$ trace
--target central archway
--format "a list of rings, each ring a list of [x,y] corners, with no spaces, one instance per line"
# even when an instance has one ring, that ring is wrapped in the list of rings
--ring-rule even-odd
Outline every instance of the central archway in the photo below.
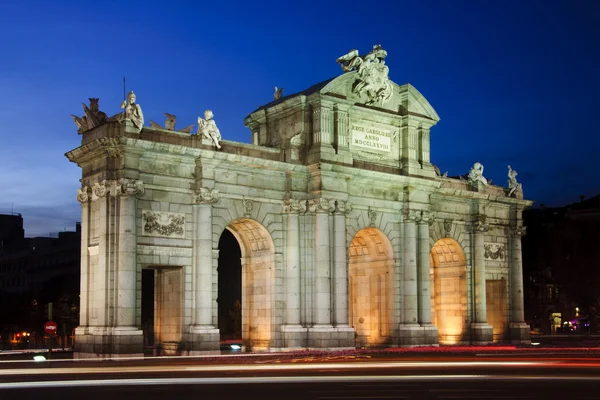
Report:
[[[391,332],[390,328],[393,324],[394,272],[393,250],[390,242],[383,232],[375,228],[366,228],[359,231],[353,238],[349,247],[349,280],[350,302],[349,309],[351,325],[356,329],[356,347],[387,345],[391,342]]]
[[[431,305],[434,325],[438,328],[439,344],[449,344],[468,343],[467,332],[467,298],[466,275],[466,262],[463,250],[457,242],[449,238],[442,238],[435,243],[430,253],[431,277]]]
[[[241,252],[241,333],[243,343],[247,350],[259,351],[266,350],[271,347],[272,333],[272,311],[274,307],[273,301],[275,260],[273,239],[265,227],[257,221],[247,218],[241,218],[232,222],[226,227],[238,241]]]

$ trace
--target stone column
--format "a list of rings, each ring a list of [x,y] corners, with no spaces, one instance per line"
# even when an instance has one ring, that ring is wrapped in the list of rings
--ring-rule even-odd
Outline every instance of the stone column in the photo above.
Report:
[[[193,273],[195,277],[194,281],[195,303],[195,323],[192,329],[192,333],[200,333],[207,330],[211,331],[215,329],[212,323],[212,279],[213,275],[212,244],[212,204],[218,201],[218,191],[202,188],[195,192],[193,209],[194,215],[194,258]]]
[[[116,193],[119,203],[119,212],[118,241],[117,245],[118,249],[116,281],[117,291],[116,330],[125,331],[135,331],[139,330],[136,323],[137,273],[136,250],[136,195],[144,193],[144,187],[142,182],[134,179],[120,179],[116,184]]]
[[[526,228],[518,224],[512,227],[509,238],[510,272],[511,315],[509,329],[511,343],[530,343],[530,335],[529,337],[530,327],[524,322],[524,306],[523,285],[522,252],[521,241],[526,232]]]
[[[435,345],[439,343],[437,328],[432,324],[431,307],[431,301],[430,258],[429,227],[433,224],[435,217],[435,213],[430,211],[423,211],[420,222],[418,224],[418,284],[418,313],[419,323],[424,331],[424,344]]]
[[[404,264],[403,289],[404,305],[401,323],[399,327],[399,335],[400,345],[409,347],[422,344],[422,333],[423,331],[418,323],[418,313],[417,260],[417,236],[416,223],[420,221],[422,212],[406,208],[402,212],[403,216],[404,238]]]
[[[108,203],[110,199],[108,197],[110,185],[108,181],[95,182],[92,188],[92,201],[99,202],[97,219],[96,232],[98,239],[97,252],[98,250],[97,265],[93,272],[91,278],[92,286],[91,288],[93,301],[91,305],[91,317],[90,324],[100,329],[94,329],[95,333],[103,334],[108,326],[112,325],[112,321],[109,321],[109,314],[112,310],[108,306],[109,303],[107,298],[109,289],[107,283],[110,272],[109,230],[110,212]]]
[[[301,271],[299,219],[299,213],[305,213],[307,209],[306,200],[299,200],[289,199],[284,201],[283,208],[287,219],[286,238],[286,274],[285,278],[286,286],[286,301],[285,320],[286,324],[281,327],[284,339],[284,346],[289,349],[306,347],[307,343],[307,328],[301,325]]]
[[[331,271],[329,227],[329,213],[333,211],[334,203],[330,200],[321,198],[317,199],[309,200],[309,207],[310,211],[315,213],[315,233],[314,262],[315,272],[314,276],[315,306],[315,315],[314,321],[316,326],[331,327]]]
[[[343,200],[337,200],[334,215],[334,273],[334,313],[333,322],[336,327],[348,327],[348,278],[347,273],[348,269],[347,262],[346,235],[346,214],[351,211],[351,205]]]
[[[486,308],[486,274],[485,263],[484,234],[489,231],[489,226],[484,215],[479,215],[478,220],[473,223],[473,241],[474,281],[475,311],[475,320],[472,327],[473,333],[473,344],[482,344],[491,342],[493,339],[492,327],[487,323]]]
[[[299,213],[306,213],[306,201],[290,200],[284,201],[284,209],[287,219],[286,244],[286,325],[291,326],[300,327],[300,281],[301,277],[300,270],[300,251],[299,228]]]
[[[87,334],[87,330],[89,323],[89,290],[90,268],[88,251],[89,243],[89,226],[90,222],[89,217],[90,208],[89,203],[89,192],[90,188],[84,185],[78,192],[77,199],[81,205],[81,238],[80,261],[80,320],[79,325],[76,329],[76,335],[80,335]]]
[[[417,325],[418,321],[417,275],[417,242],[416,223],[420,221],[421,216],[419,211],[407,209],[403,210],[404,224],[404,253],[405,257],[404,274],[404,306],[403,325]]]

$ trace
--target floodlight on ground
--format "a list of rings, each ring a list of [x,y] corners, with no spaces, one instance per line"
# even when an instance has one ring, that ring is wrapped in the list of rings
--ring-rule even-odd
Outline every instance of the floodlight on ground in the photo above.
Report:
[[[39,362],[46,361],[46,358],[42,355],[37,355],[33,357],[34,361]]]

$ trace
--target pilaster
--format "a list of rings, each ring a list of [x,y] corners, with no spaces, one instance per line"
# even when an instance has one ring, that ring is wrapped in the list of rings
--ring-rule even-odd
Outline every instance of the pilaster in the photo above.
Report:
[[[522,238],[526,233],[526,228],[517,220],[516,224],[510,227],[509,245],[510,275],[511,283],[510,287],[511,301],[511,316],[509,326],[509,334],[511,343],[520,344],[526,344],[530,343],[530,327],[524,322],[524,307],[523,284],[522,251]]]
[[[487,323],[486,306],[486,279],[484,239],[484,234],[489,231],[489,226],[486,222],[486,215],[478,215],[472,226],[474,265],[474,285],[475,320],[471,327],[472,335],[472,344],[485,344],[493,341],[493,327]]]
[[[333,145],[333,118],[332,103],[330,102],[321,101],[312,105],[313,109],[313,124],[312,128],[313,138],[311,146],[308,155],[308,163],[310,164],[324,160],[330,160],[335,158],[335,151]]]
[[[287,219],[286,238],[286,301],[285,324],[281,327],[284,340],[284,346],[289,349],[296,348],[303,348],[307,346],[307,328],[301,325],[300,304],[301,297],[300,295],[301,283],[299,214],[305,213],[307,209],[306,200],[286,199],[283,204],[283,210]]]
[[[194,323],[190,328],[190,334],[191,342],[186,350],[191,355],[208,351],[214,351],[219,349],[220,341],[219,331],[213,324],[213,313],[212,300],[213,290],[212,286],[213,280],[212,218],[212,205],[219,200],[219,191],[214,189],[200,188],[193,193],[193,262],[192,269],[195,300],[193,316]]]
[[[118,180],[104,180],[94,183],[90,190],[86,187],[79,190],[77,198],[82,203],[82,222],[84,222],[82,234],[82,267],[81,326],[77,328],[74,350],[74,358],[109,358],[141,355],[143,348],[143,333],[136,322],[137,279],[136,240],[136,196],[144,193],[144,185],[140,180],[123,178]],[[97,219],[96,230],[98,244],[92,249],[89,245],[89,225],[91,218]],[[91,216],[90,201],[99,203],[97,215]],[[97,263],[93,271],[90,264],[90,256],[92,252],[97,255]]]
[[[354,348],[354,330],[348,326],[332,326],[331,294],[331,259],[329,215],[335,210],[335,201],[328,199],[320,198],[309,200],[308,205],[309,211],[315,215],[315,229],[314,290],[314,325],[308,329],[308,348]]]
[[[438,338],[438,329],[432,324],[431,305],[430,256],[429,229],[435,219],[435,213],[430,211],[421,211],[421,218],[418,222],[418,283],[417,287],[418,291],[418,321],[421,327],[424,331],[423,344],[432,345],[436,345],[439,343]]]

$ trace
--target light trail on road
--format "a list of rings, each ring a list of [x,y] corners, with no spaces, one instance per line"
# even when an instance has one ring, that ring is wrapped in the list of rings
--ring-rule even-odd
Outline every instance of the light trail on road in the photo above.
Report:
[[[78,387],[141,386],[172,385],[211,385],[234,384],[287,384],[310,383],[354,383],[373,382],[377,383],[394,382],[425,382],[458,381],[468,382],[485,380],[504,381],[585,381],[600,382],[600,377],[596,376],[520,376],[498,375],[413,375],[409,376],[401,375],[383,376],[362,375],[358,376],[316,376],[302,377],[298,376],[292,377],[243,377],[235,378],[231,377],[215,378],[165,378],[143,379],[109,379],[87,380],[17,382],[0,383],[0,390],[9,389],[71,388]]]
[[[472,367],[517,367],[548,366],[559,365],[558,361],[477,361],[439,362],[435,361],[429,362],[405,362],[392,361],[388,362],[364,362],[346,363],[336,362],[301,364],[271,364],[249,365],[245,364],[215,365],[164,365],[142,366],[105,366],[83,367],[78,366],[54,368],[34,368],[0,369],[0,376],[52,374],[83,374],[132,373],[171,372],[241,372],[286,371],[334,370],[338,371],[364,369],[394,369]]]

